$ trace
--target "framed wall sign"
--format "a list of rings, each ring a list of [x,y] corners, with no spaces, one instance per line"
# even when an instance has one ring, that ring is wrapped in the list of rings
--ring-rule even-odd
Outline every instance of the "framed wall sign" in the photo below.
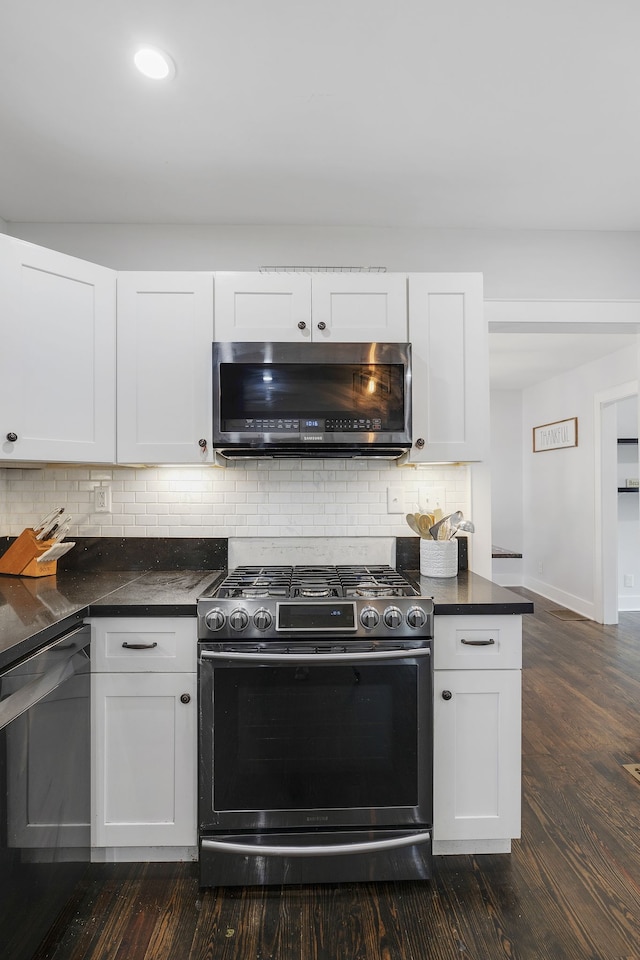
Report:
[[[578,421],[576,417],[533,427],[533,452],[538,452],[578,446]]]

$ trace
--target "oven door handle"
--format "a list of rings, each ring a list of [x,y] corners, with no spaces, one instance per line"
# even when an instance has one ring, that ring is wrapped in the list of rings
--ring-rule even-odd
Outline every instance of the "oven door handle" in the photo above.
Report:
[[[366,853],[410,846],[430,842],[432,833],[428,830],[405,836],[373,841],[338,844],[300,846],[296,845],[260,845],[240,843],[231,840],[202,838],[201,847],[206,850],[230,852],[250,856],[317,857]]]
[[[227,651],[229,652],[204,650],[199,654],[202,661],[214,660],[231,661],[229,660],[256,663],[360,663],[385,659],[394,660],[413,659],[417,657],[429,657],[431,652],[429,647],[388,651],[353,653],[323,653],[311,652],[289,653],[249,652]]]

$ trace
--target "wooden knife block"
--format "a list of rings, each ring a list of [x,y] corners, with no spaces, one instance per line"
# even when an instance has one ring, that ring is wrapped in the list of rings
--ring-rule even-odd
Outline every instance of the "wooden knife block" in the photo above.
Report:
[[[31,577],[41,577],[55,574],[57,569],[57,560],[46,561],[38,563],[37,558],[47,551],[56,542],[51,540],[37,541],[34,529],[26,528],[0,558],[0,574]]]

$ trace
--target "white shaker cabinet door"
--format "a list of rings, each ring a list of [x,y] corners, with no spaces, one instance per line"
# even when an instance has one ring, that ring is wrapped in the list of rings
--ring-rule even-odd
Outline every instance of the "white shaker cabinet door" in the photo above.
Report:
[[[303,342],[311,338],[311,280],[308,274],[290,272],[215,272],[215,339],[219,342]]]
[[[267,341],[282,342],[336,341],[341,342],[405,342],[407,338],[407,307],[406,274],[367,273],[331,271],[314,273],[276,272],[215,273],[215,338],[221,342]]]
[[[125,273],[118,273],[118,305],[117,458],[119,463],[204,463],[212,460],[212,395],[213,277],[212,273],[164,272]]]
[[[192,673],[97,673],[92,676],[93,815],[92,820],[92,846],[98,847],[141,846],[193,846],[196,842],[196,746],[197,736],[196,713],[196,675]]]
[[[486,460],[489,453],[489,363],[487,326],[483,312],[483,283],[481,274],[444,274],[409,274],[409,336],[413,352],[413,445],[409,457],[410,462],[453,462]]]
[[[436,670],[434,677],[434,841],[440,843],[463,840],[473,841],[510,839],[520,836],[521,784],[521,674],[519,670]]]
[[[407,331],[407,282],[405,274],[328,272],[312,275],[312,337],[313,341],[334,340],[341,342],[406,342],[408,338]]]
[[[115,461],[115,271],[7,236],[0,237],[0,460],[111,463]]]

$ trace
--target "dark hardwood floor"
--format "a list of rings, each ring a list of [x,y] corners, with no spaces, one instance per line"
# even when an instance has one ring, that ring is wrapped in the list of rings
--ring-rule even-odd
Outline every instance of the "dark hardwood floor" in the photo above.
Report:
[[[640,761],[640,613],[622,614],[618,627],[605,627],[586,621],[561,621],[548,612],[553,604],[524,590],[516,591],[535,600],[536,615],[524,617],[523,833],[510,855],[437,857],[432,882],[199,890],[193,865],[102,865],[94,867],[78,896],[36,960],[323,960],[575,960],[638,960],[640,956],[640,786],[621,765]]]

